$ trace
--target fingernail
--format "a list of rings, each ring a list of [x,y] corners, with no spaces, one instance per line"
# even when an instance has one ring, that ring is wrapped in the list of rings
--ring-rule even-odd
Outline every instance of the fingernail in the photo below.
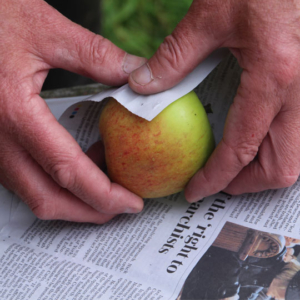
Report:
[[[124,57],[123,66],[123,70],[126,74],[130,74],[133,71],[141,66],[146,63],[147,60],[145,58],[141,57],[140,57],[126,53]]]
[[[153,77],[150,68],[148,64],[145,64],[133,72],[131,74],[132,79],[138,84],[141,85],[146,85],[150,83],[153,79]]]

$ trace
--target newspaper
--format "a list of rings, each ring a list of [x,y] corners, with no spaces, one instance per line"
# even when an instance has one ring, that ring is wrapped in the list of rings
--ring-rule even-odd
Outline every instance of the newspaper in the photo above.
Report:
[[[156,199],[145,199],[145,209],[139,214],[123,214],[102,225],[56,221],[43,221],[36,218],[25,204],[4,188],[0,188],[0,299],[11,300],[23,299],[84,300],[102,299],[106,300],[197,299],[300,299],[292,294],[291,285],[298,291],[300,247],[300,180],[293,187],[237,196],[220,193],[189,204],[182,193]],[[210,110],[208,114],[217,142],[221,139],[227,113],[238,86],[241,71],[235,59],[230,55],[195,89],[203,104]],[[95,142],[100,139],[97,122],[105,102],[82,101],[83,97],[48,101],[50,109],[85,151]]]

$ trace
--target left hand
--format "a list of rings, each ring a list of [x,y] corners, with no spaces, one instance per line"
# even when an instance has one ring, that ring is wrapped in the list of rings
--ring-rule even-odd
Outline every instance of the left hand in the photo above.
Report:
[[[37,217],[44,220],[55,219],[80,222],[104,223],[121,213],[138,213],[144,208],[142,199],[119,185],[111,182],[108,178],[81,149],[78,144],[67,131],[58,123],[45,102],[39,95],[44,81],[50,68],[60,68],[90,77],[99,82],[110,85],[120,85],[126,83],[130,72],[145,60],[130,55],[104,38],[94,34],[67,19],[42,0],[0,0],[0,117],[0,184],[17,194],[30,208]],[[93,157],[93,149],[88,153]]]

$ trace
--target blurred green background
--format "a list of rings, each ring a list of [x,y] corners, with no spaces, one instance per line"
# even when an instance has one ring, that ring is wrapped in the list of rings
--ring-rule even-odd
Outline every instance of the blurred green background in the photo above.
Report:
[[[45,0],[72,21],[79,24],[88,29],[105,37],[129,53],[148,58],[151,57],[167,35],[169,35],[187,12],[192,0],[172,1],[168,0],[74,0],[70,1],[54,0]],[[60,69],[51,69],[43,86],[43,90],[48,90],[83,85],[93,83],[91,79]]]
[[[101,7],[101,31],[102,35],[110,40],[121,48],[129,53],[150,58],[166,36],[172,32],[178,22],[183,18],[193,0],[169,1],[171,0],[102,0]]]

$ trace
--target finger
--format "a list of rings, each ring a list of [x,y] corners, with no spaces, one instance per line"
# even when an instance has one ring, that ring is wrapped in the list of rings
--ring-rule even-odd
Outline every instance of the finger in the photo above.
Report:
[[[180,22],[171,35],[167,37],[150,60],[141,67],[130,74],[129,80],[129,84],[132,89],[139,93],[146,94],[157,93],[172,87],[178,83],[198,65],[213,50],[221,46],[225,40],[229,32],[230,25],[224,18],[224,13],[220,13],[223,17],[216,22],[215,21],[219,13],[219,5],[224,6],[225,4],[218,3],[214,9],[213,15],[206,11],[210,9],[207,1],[194,1],[184,19]]]
[[[131,213],[140,212],[143,207],[143,203],[142,199],[119,185],[110,182],[106,175],[83,153],[79,146],[70,135],[56,120],[49,110],[46,104],[39,96],[35,96],[27,104],[28,112],[23,114],[20,118],[18,125],[22,128],[22,132],[18,134],[19,141],[23,146],[53,179],[62,187],[67,189],[77,197],[91,206],[99,212],[113,214],[130,212]]]
[[[273,88],[274,85],[270,82],[268,77],[258,74],[251,74],[246,71],[244,71],[241,77],[241,83],[233,103],[229,111],[224,130],[223,138],[213,153],[204,167],[194,176],[186,187],[185,194],[188,201],[196,201],[204,197],[218,192],[225,189],[238,173],[254,159],[261,143],[265,137],[274,118],[281,108],[281,103],[278,99],[276,93]]]
[[[113,214],[108,215],[100,213],[73,195],[68,191],[60,187],[32,158],[27,152],[14,143],[10,143],[6,141],[5,146],[1,148],[1,183],[17,194],[31,209],[37,217],[45,220],[60,219],[69,221],[84,222],[89,222],[101,224],[106,222],[113,218]]]
[[[37,1],[38,7],[47,13],[41,18],[37,18],[32,11],[32,17],[36,19],[35,27],[39,26],[39,31],[31,36],[37,55],[50,66],[56,68],[62,68],[91,78],[102,83],[109,85],[120,85],[126,83],[129,73],[140,66],[144,63],[147,59],[128,54],[103,37],[95,34],[70,21],[53,8],[43,1]]]
[[[279,113],[272,123],[268,134],[261,144],[257,158],[254,160],[240,172],[226,188],[225,192],[232,194],[239,194],[247,192],[257,192],[268,189],[276,189],[291,186],[298,179],[300,167],[300,155],[297,143],[300,127],[300,123],[299,119],[296,115],[294,110],[288,112],[286,111]]]

